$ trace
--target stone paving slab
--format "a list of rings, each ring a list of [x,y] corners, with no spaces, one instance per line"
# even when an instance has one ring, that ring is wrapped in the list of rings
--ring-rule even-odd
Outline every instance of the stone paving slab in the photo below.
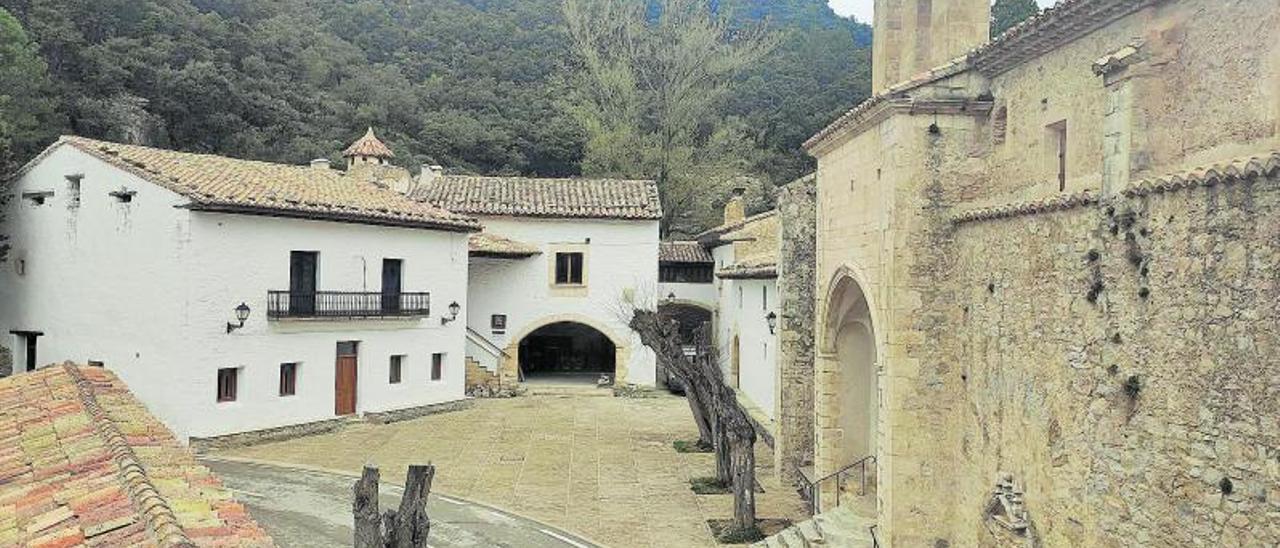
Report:
[[[354,423],[337,432],[221,451],[216,454],[358,472],[365,462],[377,463],[388,481],[403,478],[409,464],[432,462],[439,468],[432,491],[450,494],[502,508],[590,538],[607,546],[626,547],[716,546],[705,520],[731,518],[732,498],[727,495],[694,495],[689,489],[689,478],[714,474],[712,455],[675,453],[670,444],[675,440],[696,438],[696,430],[684,399],[666,395],[641,399],[561,396],[538,396],[508,399],[479,400],[470,409],[384,425]],[[798,522],[808,518],[800,499],[793,488],[780,486],[771,469],[767,446],[758,444],[758,478],[766,492],[756,496],[760,518],[785,518]]]

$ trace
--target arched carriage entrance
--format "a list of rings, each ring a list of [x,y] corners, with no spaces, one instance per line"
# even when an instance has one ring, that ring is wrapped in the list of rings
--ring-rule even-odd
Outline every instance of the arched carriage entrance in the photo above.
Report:
[[[602,374],[614,375],[617,367],[617,347],[603,332],[585,324],[565,321],[552,323],[536,329],[520,340],[518,354],[519,364],[526,377],[584,377],[597,378]]]
[[[594,385],[601,375],[608,375],[614,382],[626,382],[631,350],[626,339],[619,339],[616,333],[605,324],[587,316],[572,314],[562,314],[545,317],[526,324],[510,340],[504,350],[503,369],[512,377],[522,380],[539,379],[555,383],[559,378],[575,384],[589,383]]]

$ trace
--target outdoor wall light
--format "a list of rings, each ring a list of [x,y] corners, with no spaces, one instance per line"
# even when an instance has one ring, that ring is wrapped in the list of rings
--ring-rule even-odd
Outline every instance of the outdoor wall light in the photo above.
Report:
[[[445,325],[457,319],[461,309],[461,305],[455,301],[448,306],[449,316],[443,317],[441,319],[441,324]]]
[[[765,318],[766,320],[771,334],[776,334],[777,317],[776,313],[771,311]]]
[[[676,299],[676,295],[672,291],[666,298],[668,303],[674,303]]]
[[[230,333],[237,329],[242,328],[250,314],[251,310],[247,304],[243,302],[234,309],[234,312],[238,323],[232,323],[228,322],[226,328],[226,332]]]

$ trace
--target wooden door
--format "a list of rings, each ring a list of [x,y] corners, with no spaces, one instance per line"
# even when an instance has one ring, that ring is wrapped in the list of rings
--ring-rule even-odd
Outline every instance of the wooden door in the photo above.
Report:
[[[353,344],[339,343],[339,348],[336,365],[335,378],[335,414],[340,416],[354,414],[356,409],[357,381],[358,360]]]

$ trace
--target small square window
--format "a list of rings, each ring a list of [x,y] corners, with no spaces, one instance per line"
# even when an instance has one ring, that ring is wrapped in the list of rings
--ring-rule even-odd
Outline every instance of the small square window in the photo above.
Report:
[[[33,192],[26,192],[21,195],[29,204],[36,206],[41,206],[45,204],[47,199],[53,196],[53,191],[37,191]]]
[[[401,383],[402,377],[402,367],[405,355],[392,355],[390,358],[389,373],[389,384],[397,384]]]
[[[291,396],[296,394],[296,383],[298,363],[282,363],[280,366],[279,391],[279,396]]]
[[[507,316],[504,314],[495,314],[491,316],[491,330],[495,333],[503,333],[507,328]]]
[[[559,252],[554,255],[556,260],[555,281],[556,285],[583,285],[583,268],[584,254],[581,252]]]
[[[123,187],[120,190],[109,192],[109,195],[116,199],[117,202],[124,203],[131,203],[133,199],[137,192]]]
[[[443,371],[444,354],[440,353],[435,353],[432,355],[431,376],[431,380],[436,381],[441,380]]]
[[[237,386],[238,368],[220,368],[217,373],[217,402],[231,402],[236,400],[237,396]]]

